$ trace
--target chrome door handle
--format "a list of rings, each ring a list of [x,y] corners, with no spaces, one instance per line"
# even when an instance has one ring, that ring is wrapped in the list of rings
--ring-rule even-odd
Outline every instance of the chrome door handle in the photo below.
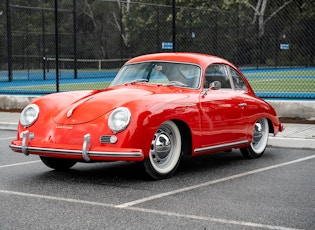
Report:
[[[248,105],[245,103],[241,103],[237,105],[240,107],[246,107]]]

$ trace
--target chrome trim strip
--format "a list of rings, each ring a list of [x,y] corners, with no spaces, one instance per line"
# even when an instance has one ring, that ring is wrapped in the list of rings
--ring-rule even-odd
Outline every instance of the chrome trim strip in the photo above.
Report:
[[[126,158],[124,157],[131,158],[136,158],[143,157],[143,155],[141,151],[139,152],[107,152],[93,151],[89,151],[89,156],[111,157]],[[27,148],[28,152],[32,152],[33,151],[39,153],[47,153],[47,152],[55,154],[64,154],[77,155],[81,155],[82,157],[82,151],[78,150],[57,149],[49,148],[29,147],[28,147]],[[12,145],[12,144],[8,146],[13,150],[22,150],[22,146]]]
[[[245,141],[231,142],[233,143],[224,144],[213,146],[206,147],[202,148],[196,148],[194,151],[194,153],[198,153],[206,151],[214,150],[219,149],[230,147],[236,146],[238,145],[245,144],[249,143],[248,140],[243,140]]]
[[[93,98],[93,96],[90,97],[85,99],[76,104],[71,108],[70,109],[67,113],[67,118],[70,118],[72,115],[75,109],[83,104]]]

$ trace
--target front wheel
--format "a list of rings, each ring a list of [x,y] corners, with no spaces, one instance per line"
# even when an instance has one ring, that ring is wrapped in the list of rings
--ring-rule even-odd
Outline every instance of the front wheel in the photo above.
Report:
[[[261,118],[255,123],[253,137],[250,146],[243,148],[240,149],[242,154],[244,157],[249,159],[258,158],[262,156],[267,146],[269,134],[269,130],[268,121],[266,118]]]
[[[154,179],[164,179],[172,176],[176,170],[179,164],[181,157],[181,135],[179,130],[176,124],[172,121],[166,121],[158,128],[154,136],[151,144],[151,148],[149,153],[149,157],[144,160],[144,166],[147,173]]]
[[[69,169],[76,164],[76,162],[71,160],[55,158],[47,157],[40,156],[40,158],[44,164],[50,168],[54,169],[58,171],[68,170]]]

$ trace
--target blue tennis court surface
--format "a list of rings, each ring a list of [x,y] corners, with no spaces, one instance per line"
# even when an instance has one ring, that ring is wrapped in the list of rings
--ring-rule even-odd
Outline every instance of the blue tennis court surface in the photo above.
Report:
[[[13,71],[12,77],[13,81],[11,82],[22,81],[43,81],[44,84],[47,80],[55,80],[56,78],[56,72],[54,71],[46,72],[44,78],[44,73],[39,71]],[[78,73],[78,79],[86,79],[87,81],[91,78],[100,78],[102,79],[107,78],[112,79],[116,76],[117,72],[118,71],[85,71],[79,70]],[[59,79],[74,79],[74,72],[72,71],[62,71],[62,69],[59,73]],[[8,81],[8,76],[7,72],[3,71],[0,71],[0,82],[7,81]]]
[[[241,70],[250,82],[255,80],[270,81],[266,84],[273,84],[272,81],[274,80],[297,79],[297,81],[301,81],[307,79],[308,85],[309,83],[314,90],[310,92],[303,92],[302,88],[300,92],[286,92],[282,89],[278,92],[266,90],[255,90],[257,95],[258,96],[264,98],[280,98],[311,99],[315,99],[315,67],[296,67],[292,68],[241,68]],[[44,77],[44,73],[40,71],[13,71],[12,81],[8,81],[7,71],[0,71],[0,94],[46,94],[55,92],[55,89],[49,90],[45,89],[45,86],[51,86],[56,85],[56,75],[55,71],[50,71],[45,73],[45,80]],[[78,74],[76,79],[74,79],[74,72],[70,70],[60,70],[59,75],[59,85],[66,84],[72,84],[97,83],[111,82],[116,75],[118,71],[110,71],[106,70],[102,71],[98,71],[78,70]],[[31,87],[38,86],[36,90],[31,89]],[[41,91],[40,86],[44,86]]]

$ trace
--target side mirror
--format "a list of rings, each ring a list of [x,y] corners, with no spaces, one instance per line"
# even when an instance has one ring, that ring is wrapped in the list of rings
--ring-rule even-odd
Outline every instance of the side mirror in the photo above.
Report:
[[[216,90],[221,89],[221,82],[217,81],[215,81],[211,83],[209,88],[212,90]]]

